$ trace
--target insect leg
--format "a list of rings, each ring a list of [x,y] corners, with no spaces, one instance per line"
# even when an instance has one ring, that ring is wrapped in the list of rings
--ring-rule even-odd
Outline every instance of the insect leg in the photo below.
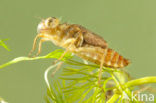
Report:
[[[39,55],[41,51],[42,44],[45,40],[46,41],[48,40],[46,38],[42,38],[39,43],[38,51],[36,55],[34,56],[38,56]]]
[[[55,73],[60,69],[63,63],[64,62],[59,62],[61,63],[57,65],[56,69],[52,72],[51,76],[54,77]]]
[[[75,43],[76,47],[80,47],[82,45],[83,41],[83,34],[80,32],[77,33],[78,35],[75,41]]]
[[[82,33],[77,33],[79,34],[77,38],[76,39],[74,38],[69,39],[66,41],[64,41],[66,42],[61,45],[63,46],[67,46],[66,50],[65,51],[58,60],[53,63],[56,63],[63,58],[66,53],[70,51],[72,51],[73,47],[81,46],[82,44],[83,38]]]
[[[28,56],[30,57],[32,53],[36,48],[36,43],[38,38],[41,37],[41,34],[38,34],[35,38],[33,44],[32,50],[29,52]]]
[[[101,83],[102,73],[102,69],[104,62],[104,55],[103,53],[101,60],[99,73],[98,82],[99,86],[101,87]]]
[[[62,45],[69,45],[62,55],[55,61],[54,60],[54,64],[55,64],[62,59],[65,55],[67,53],[71,50],[74,43],[75,43],[75,39],[71,38],[73,39],[69,39]],[[62,61],[57,67],[52,74],[52,78],[55,74],[60,68],[63,63]]]
[[[56,63],[64,57],[66,53],[67,53],[72,50],[73,46],[75,42],[75,39],[71,38],[73,39],[69,39],[62,45],[68,45],[68,46],[64,52],[54,63],[55,64]]]
[[[62,59],[65,55],[65,54],[69,52],[69,50],[67,48],[62,55],[55,61],[54,60],[54,64],[55,64]]]

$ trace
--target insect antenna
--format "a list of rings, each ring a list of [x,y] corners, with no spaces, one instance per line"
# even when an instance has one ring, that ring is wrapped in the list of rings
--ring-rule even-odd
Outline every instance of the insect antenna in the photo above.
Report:
[[[45,20],[41,17],[39,16],[35,16],[33,17],[42,21]]]

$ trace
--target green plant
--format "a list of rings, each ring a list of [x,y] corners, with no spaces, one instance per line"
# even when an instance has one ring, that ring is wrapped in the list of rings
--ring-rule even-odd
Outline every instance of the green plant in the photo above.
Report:
[[[97,65],[88,64],[81,62],[76,61],[72,59],[73,56],[69,53],[64,56],[64,58],[60,61],[62,61],[67,64],[68,64],[69,67],[63,68],[63,70],[57,81],[55,79],[53,80],[49,80],[53,82],[49,82],[48,75],[49,71],[61,64],[63,62],[59,62],[55,64],[50,66],[45,72],[45,76],[44,76],[46,84],[47,84],[47,96],[45,96],[45,99],[47,103],[52,103],[50,102],[57,103],[103,103],[107,101],[107,103],[116,103],[114,102],[123,103],[127,103],[125,102],[134,103],[140,103],[139,99],[140,98],[136,96],[134,99],[132,92],[133,93],[132,91],[139,92],[136,90],[136,86],[138,86],[151,83],[156,83],[156,77],[154,76],[137,79],[132,80],[128,73],[126,72],[122,69],[118,70],[118,69],[107,68],[103,67],[103,73],[101,83],[103,84],[102,88],[99,88],[98,83],[98,70],[99,66]],[[26,57],[20,57],[16,58],[9,62],[2,65],[0,65],[0,69],[1,69],[9,65],[17,63],[21,61],[28,60],[35,60],[40,59],[55,58],[57,59],[62,55],[63,51],[61,50],[56,50],[52,52],[45,56],[41,56],[32,58]],[[125,99],[125,96],[129,97],[127,98],[129,99]]]
[[[2,98],[0,96],[0,103],[9,103],[7,102]]]
[[[6,50],[10,51],[10,50],[4,42],[5,41],[9,39],[2,39],[4,40],[0,40],[0,46],[3,46]]]
[[[4,40],[0,40],[0,46],[3,46],[6,50],[10,51],[10,49],[8,49],[8,48],[4,42],[6,40],[7,40],[9,39],[4,39]],[[0,103],[7,103],[4,99],[0,97]]]

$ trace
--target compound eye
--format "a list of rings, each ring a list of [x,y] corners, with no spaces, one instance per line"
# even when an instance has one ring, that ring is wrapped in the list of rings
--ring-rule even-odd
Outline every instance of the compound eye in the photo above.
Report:
[[[59,20],[53,17],[49,17],[51,18],[47,18],[44,23],[47,28],[54,28],[58,26],[59,22]]]
[[[48,20],[48,25],[51,26],[54,20],[52,18]]]
[[[47,18],[49,19],[45,20],[45,23],[46,27],[51,27],[53,22],[53,18]]]

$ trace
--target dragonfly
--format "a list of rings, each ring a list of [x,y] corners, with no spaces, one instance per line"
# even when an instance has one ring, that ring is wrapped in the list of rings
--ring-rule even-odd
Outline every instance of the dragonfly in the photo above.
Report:
[[[109,67],[115,69],[117,69],[125,67],[130,63],[129,60],[120,55],[119,53],[112,49],[108,47],[108,45],[106,41],[100,36],[94,33],[82,26],[77,24],[60,23],[60,20],[57,18],[53,17],[49,17],[49,18],[44,19],[38,24],[37,31],[38,33],[34,40],[32,49],[30,53],[30,54],[35,50],[38,38],[40,38],[40,40],[38,44],[38,51],[36,55],[36,56],[40,54],[42,45],[42,43],[46,41],[50,41],[57,46],[61,47],[65,49],[64,53],[62,54],[58,60],[58,61],[62,59],[66,53],[70,52],[83,59],[94,63],[100,65],[99,75],[98,80],[99,85],[100,85],[100,81],[102,77],[102,70],[103,66],[105,67]]]

